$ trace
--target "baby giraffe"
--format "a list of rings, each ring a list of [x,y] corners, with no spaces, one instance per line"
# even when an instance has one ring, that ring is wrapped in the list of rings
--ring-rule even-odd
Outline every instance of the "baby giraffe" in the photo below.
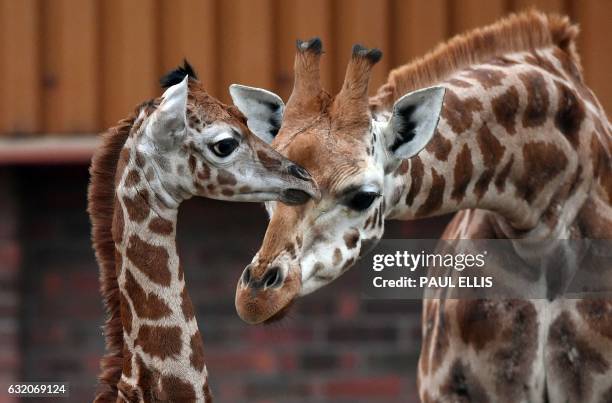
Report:
[[[101,389],[95,398],[96,402],[179,402],[211,401],[203,355],[203,346],[175,242],[177,212],[181,202],[193,196],[201,196],[225,200],[258,202],[276,200],[289,204],[303,203],[312,197],[319,197],[318,189],[307,171],[283,157],[248,129],[245,117],[234,107],[223,104],[206,93],[186,60],[184,65],[161,79],[161,84],[167,89],[162,97],[142,104],[133,115],[107,132],[92,161],[88,203],[88,210],[93,225],[92,238],[101,273],[101,288],[108,314],[105,330],[107,352],[101,363]],[[264,109],[251,123],[263,131],[276,132],[280,123],[279,111],[268,113]],[[270,285],[278,279],[268,277],[263,283]]]

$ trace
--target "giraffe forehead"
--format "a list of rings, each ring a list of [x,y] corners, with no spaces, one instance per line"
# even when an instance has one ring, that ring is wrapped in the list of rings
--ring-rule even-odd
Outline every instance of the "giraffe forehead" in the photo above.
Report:
[[[368,149],[369,143],[351,136],[347,136],[340,132],[330,132],[329,128],[314,126],[300,133],[292,135],[286,131],[278,135],[274,144],[275,148],[294,162],[306,168],[311,174],[322,189],[330,189],[361,173],[370,165]]]
[[[198,83],[190,84],[190,90],[188,96],[186,112],[189,125],[193,128],[201,128],[207,125],[217,122],[224,122],[236,126],[246,126],[246,117],[234,106],[224,104],[204,91]]]

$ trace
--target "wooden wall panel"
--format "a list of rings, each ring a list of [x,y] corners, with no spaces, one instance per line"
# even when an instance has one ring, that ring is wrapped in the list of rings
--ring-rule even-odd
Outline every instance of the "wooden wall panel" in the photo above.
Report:
[[[446,0],[392,0],[390,22],[391,26],[390,49],[390,61],[391,69],[400,66],[417,57],[422,56],[448,37],[448,10],[446,6]]]
[[[33,133],[41,130],[41,90],[39,49],[39,2],[35,0],[0,0],[0,77],[2,77],[2,95],[0,99],[0,134],[23,133]]]
[[[99,125],[98,39],[97,2],[93,0],[56,0],[52,2],[43,1],[43,33],[42,37],[43,55],[43,114],[43,131],[53,133],[79,133],[95,131]]]
[[[451,32],[454,34],[461,33],[474,28],[489,24],[505,14],[507,10],[507,6],[505,0],[449,0],[449,9],[451,17]]]
[[[332,17],[332,10],[328,0],[305,0],[285,1],[281,0],[276,3],[278,8],[277,29],[275,33],[276,49],[276,64],[275,87],[286,102],[289,96],[293,86],[294,73],[293,68],[296,46],[295,48],[296,39],[306,40],[315,37],[320,37],[323,42],[324,53],[321,63],[321,77],[322,85],[328,90],[332,88],[333,72],[333,65],[335,50],[331,39]]]
[[[511,9],[514,11],[519,11],[531,8],[535,8],[542,11],[546,12],[557,13],[562,13],[566,12],[566,4],[565,0],[511,0]]]
[[[218,69],[217,46],[218,42],[217,31],[218,21],[216,17],[217,5],[214,0],[162,0],[160,4],[161,26],[161,59],[162,71],[165,72],[176,67],[185,57],[191,63],[208,92],[216,97],[222,89],[218,85]]]
[[[450,36],[489,23],[510,12],[533,7],[548,12],[569,13],[581,26],[579,45],[587,80],[608,110],[612,110],[612,85],[607,67],[612,64],[612,42],[606,40],[612,15],[612,2],[599,0],[380,0],[0,0],[0,75],[3,79],[3,95],[0,99],[0,133],[67,133],[94,132],[108,127],[129,114],[138,103],[162,93],[158,83],[160,75],[175,67],[186,57],[190,60],[210,93],[229,103],[228,85],[235,82],[267,88],[277,92],[286,100],[292,88],[295,40],[319,36],[323,39],[322,82],[328,90],[335,93],[341,86],[352,45],[358,43],[383,50],[383,60],[375,67],[370,92],[374,92],[385,80],[389,70],[422,55]]]
[[[351,54],[352,46],[357,43],[370,48],[380,48],[383,52],[383,58],[374,68],[370,85],[370,93],[373,94],[380,85],[385,82],[389,68],[389,36],[390,32],[389,19],[390,8],[388,0],[373,1],[365,0],[339,0],[335,3],[334,36],[335,34],[334,58],[337,62],[335,68],[335,91],[339,90],[342,84],[346,70],[346,66]]]
[[[612,19],[612,2],[608,1],[593,0],[581,2],[579,7],[575,7],[576,18],[580,24],[581,32],[579,38],[579,51],[585,72],[585,78],[587,83],[594,91],[610,117],[612,116],[612,84],[610,70],[612,63],[612,42],[609,37],[610,33],[610,23]]]
[[[161,94],[158,83],[161,72],[159,65],[159,48],[157,16],[157,3],[150,0],[105,0],[101,2],[102,40],[102,118],[104,128],[114,125],[121,119],[128,116],[139,103],[147,99]]]
[[[222,23],[220,27],[220,39],[219,66],[221,73],[219,98],[228,102],[230,100],[228,88],[231,83],[239,83],[252,86],[270,88],[274,87],[275,52],[274,27],[275,22],[273,0],[225,0],[220,3],[220,19]]]

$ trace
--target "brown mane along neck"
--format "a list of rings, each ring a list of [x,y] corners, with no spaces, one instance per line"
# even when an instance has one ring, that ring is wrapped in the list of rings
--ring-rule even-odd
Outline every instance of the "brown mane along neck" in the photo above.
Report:
[[[136,112],[130,117],[121,121],[118,125],[108,130],[102,137],[102,145],[98,147],[93,156],[90,168],[90,182],[88,190],[88,211],[92,225],[92,240],[96,258],[100,268],[100,285],[107,317],[104,327],[104,331],[106,346],[106,352],[101,361],[101,372],[99,376],[100,388],[96,396],[96,402],[115,402],[118,394],[116,386],[121,377],[123,361],[123,330],[121,321],[119,289],[116,270],[115,247],[112,234],[112,227],[115,204],[115,179],[120,153],[128,137],[135,120]]]
[[[577,25],[572,25],[567,17],[556,15],[547,15],[533,10],[519,14],[513,14],[493,24],[458,35],[447,41],[442,43],[424,56],[391,71],[387,83],[380,87],[375,96],[370,99],[370,106],[375,109],[389,109],[397,99],[409,92],[438,83],[448,77],[454,72],[505,54],[555,46],[567,53],[576,66],[580,69],[580,61],[576,49],[576,38],[579,31]]]

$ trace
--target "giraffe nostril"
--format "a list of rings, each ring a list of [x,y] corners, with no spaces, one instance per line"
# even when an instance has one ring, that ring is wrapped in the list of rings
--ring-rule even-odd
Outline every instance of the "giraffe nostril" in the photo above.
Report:
[[[251,279],[251,272],[250,267],[247,267],[244,271],[242,277],[242,281],[244,285],[248,285]]]
[[[290,166],[288,170],[290,174],[297,178],[302,180],[309,181],[311,180],[311,177],[309,173],[303,168],[297,165],[294,164]]]
[[[273,287],[277,286],[281,283],[282,279],[282,276],[280,268],[276,267],[272,267],[274,268],[269,269],[262,279],[262,281],[265,287]]]

